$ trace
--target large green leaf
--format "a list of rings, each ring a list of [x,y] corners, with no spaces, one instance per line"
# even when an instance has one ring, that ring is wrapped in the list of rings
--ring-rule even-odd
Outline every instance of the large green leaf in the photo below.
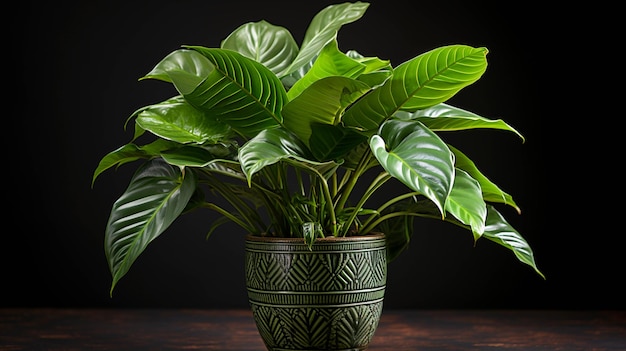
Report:
[[[308,72],[291,87],[287,94],[289,99],[292,100],[297,96],[305,89],[317,81],[325,77],[340,76],[351,78],[356,78],[366,69],[366,65],[362,64],[339,51],[336,40],[331,40],[323,49]]]
[[[423,109],[446,101],[463,88],[479,79],[486,70],[487,63],[486,58],[487,48],[475,48],[464,45],[452,45],[437,48],[416,57],[403,63],[394,69],[391,77],[381,86],[365,96],[346,111],[343,120],[346,125],[357,129],[367,134],[373,133],[380,125],[384,121],[400,110],[412,110]]]
[[[283,107],[284,126],[298,136],[312,151],[319,160],[326,158],[346,137],[346,133],[334,129],[343,129],[339,124],[341,116],[345,108],[362,96],[369,88],[366,84],[350,78],[338,76],[333,76],[320,79],[314,82],[299,95]],[[320,137],[311,141],[314,131],[320,132]],[[345,145],[343,153],[347,153],[353,145]],[[313,127],[317,125],[329,126],[323,129]]]
[[[530,266],[540,275],[545,278],[543,274],[538,268],[534,259],[534,254],[528,243],[505,219],[492,205],[487,205],[487,212],[486,225],[483,237],[488,239],[511,250],[520,261]]]
[[[126,274],[133,263],[144,250],[150,242],[156,238],[181,214],[196,188],[196,178],[193,172],[181,173],[180,169],[171,166],[160,159],[153,159],[137,170],[126,190],[114,204],[107,225],[105,235],[105,252],[112,276],[111,294],[118,281]]]
[[[469,111],[443,103],[441,103],[412,113],[403,111],[396,114],[397,117],[404,119],[414,119],[419,121],[434,131],[452,131],[483,128],[504,130],[512,132],[516,134],[524,141],[523,135],[507,123],[500,119],[494,120],[486,118]]]
[[[464,154],[459,150],[450,145],[448,146],[455,156],[455,164],[457,168],[465,171],[473,178],[479,182],[482,193],[483,199],[488,202],[497,203],[503,203],[516,209],[519,214],[521,210],[517,204],[516,204],[511,195],[503,191],[494,183],[481,173],[473,162]]]
[[[200,62],[199,55],[205,59],[205,67],[191,71],[180,72],[189,67],[176,65],[182,58],[173,62],[163,61],[159,64],[159,72],[165,72],[179,91],[191,105],[218,118],[223,122],[228,124],[238,133],[247,138],[252,137],[262,130],[277,127],[282,122],[281,109],[287,99],[286,92],[279,79],[271,71],[261,64],[238,53],[230,50],[208,48],[197,46],[189,46],[177,51],[177,54],[167,57],[192,57],[194,62]],[[204,74],[196,79],[189,79],[195,74]]]
[[[216,118],[214,114],[199,110],[187,103],[182,96],[177,96],[161,103],[149,106],[139,112],[136,118],[136,122],[141,128],[150,132],[162,138],[182,143],[194,143],[201,144],[207,142],[216,142],[222,140],[230,135],[230,127]]]
[[[389,120],[382,125],[378,134],[374,135],[370,138],[370,146],[374,155],[385,170],[413,190],[421,193],[435,203],[443,217],[444,209],[454,181],[454,163],[453,154],[439,137],[419,122],[411,121]]]
[[[487,214],[486,204],[483,199],[479,183],[466,172],[457,168],[452,189],[445,207],[446,212],[451,214],[465,224],[470,226],[475,240],[478,240],[483,233],[485,228],[485,222]]]
[[[298,53],[299,49],[297,44],[289,31],[283,27],[270,24],[263,19],[262,21],[243,24],[234,31],[225,39],[221,42],[221,48],[236,51],[247,57],[263,64],[277,75],[287,69]]]
[[[301,67],[306,65],[317,56],[324,46],[336,37],[339,29],[344,25],[355,21],[362,17],[370,3],[360,2],[351,3],[347,2],[346,3],[331,5],[326,7],[315,15],[311,21],[307,29],[301,46],[297,56],[288,68],[276,75],[283,77],[288,75]]]
[[[198,51],[210,60],[217,67],[196,90],[185,96],[191,103],[204,109],[208,109],[217,114],[219,118],[245,137],[251,138],[259,132],[267,129],[276,127],[282,123],[281,111],[284,103],[287,101],[286,92],[280,81],[275,74],[259,63],[230,50],[206,48],[195,46],[190,48]]]

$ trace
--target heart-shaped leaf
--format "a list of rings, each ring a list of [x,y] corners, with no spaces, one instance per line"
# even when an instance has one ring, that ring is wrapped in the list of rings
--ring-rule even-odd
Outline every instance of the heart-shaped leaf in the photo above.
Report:
[[[419,122],[411,121],[389,120],[382,125],[378,134],[374,135],[370,138],[370,146],[375,157],[384,169],[411,189],[421,193],[435,203],[443,217],[444,209],[454,181],[454,163],[453,154],[439,137]]]
[[[288,68],[298,54],[299,49],[297,44],[288,30],[282,27],[271,24],[263,20],[262,21],[243,24],[234,31],[225,39],[221,42],[221,48],[235,51],[264,65],[277,75]]]

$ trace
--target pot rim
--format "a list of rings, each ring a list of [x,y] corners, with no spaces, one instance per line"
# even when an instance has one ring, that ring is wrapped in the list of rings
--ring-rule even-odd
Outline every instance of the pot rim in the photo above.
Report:
[[[378,232],[371,232],[370,234],[353,236],[339,237],[330,236],[322,238],[316,238],[314,242],[321,242],[319,243],[330,242],[362,241],[373,240],[377,240],[381,239],[385,237],[384,233]],[[246,241],[266,242],[281,243],[281,242],[288,243],[299,243],[304,241],[304,238],[300,237],[282,237],[264,236],[260,236],[252,234],[246,234]]]

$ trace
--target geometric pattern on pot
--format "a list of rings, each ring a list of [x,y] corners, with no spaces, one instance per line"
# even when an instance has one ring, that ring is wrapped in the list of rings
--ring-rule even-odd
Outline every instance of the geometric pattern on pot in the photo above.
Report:
[[[250,236],[246,238],[246,256],[245,260],[246,282],[249,300],[258,330],[269,350],[364,350],[374,336],[382,310],[387,272],[385,241],[383,234],[360,237],[332,238],[317,239],[310,250],[301,238],[262,238]]]
[[[269,351],[323,350],[325,351],[366,350],[376,331],[382,311],[383,302],[379,301],[370,304],[353,306],[325,308],[303,307],[286,308],[288,307],[275,308],[268,306],[251,304],[252,312],[260,335]]]

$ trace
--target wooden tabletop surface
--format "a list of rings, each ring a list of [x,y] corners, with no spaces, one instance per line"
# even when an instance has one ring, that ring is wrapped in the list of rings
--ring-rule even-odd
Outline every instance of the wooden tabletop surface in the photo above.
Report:
[[[5,308],[0,310],[0,351],[24,350],[61,351],[110,350],[213,350],[266,351],[249,310],[136,309],[27,309]],[[546,350],[583,351],[626,350],[626,311],[496,310],[384,310],[379,326],[368,351],[391,350],[395,351],[438,350]]]

